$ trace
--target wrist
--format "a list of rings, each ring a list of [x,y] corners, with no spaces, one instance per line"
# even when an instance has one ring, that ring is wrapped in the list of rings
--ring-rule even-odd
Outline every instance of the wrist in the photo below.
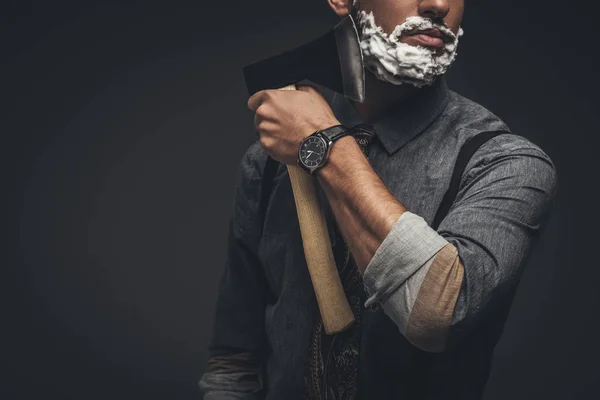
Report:
[[[318,131],[322,131],[330,128],[337,125],[342,125],[337,119],[328,119],[326,120],[318,121],[314,121],[307,125],[306,124],[306,129],[301,130],[303,131],[299,146],[301,145],[302,140],[313,134]]]
[[[313,124],[311,134],[318,130],[324,130],[337,125],[342,125],[340,121],[339,122],[336,118],[332,118],[330,119],[325,119],[321,121],[317,122]]]
[[[297,161],[300,167],[310,174],[313,175],[329,162],[330,153],[335,143],[351,133],[349,127],[339,124],[316,130],[316,131],[302,140],[299,147]]]
[[[355,139],[350,135],[341,138],[334,143],[331,147],[328,159],[324,166],[319,169],[316,173],[317,178],[324,183],[332,179],[349,176],[358,170],[362,164],[370,165],[361,150]]]

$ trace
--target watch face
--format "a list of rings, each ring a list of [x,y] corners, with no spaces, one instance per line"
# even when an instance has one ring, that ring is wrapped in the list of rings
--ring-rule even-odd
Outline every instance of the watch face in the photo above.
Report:
[[[325,140],[317,136],[310,136],[302,142],[299,153],[299,159],[305,166],[310,167],[315,167],[319,165],[324,159],[327,152],[327,148]]]

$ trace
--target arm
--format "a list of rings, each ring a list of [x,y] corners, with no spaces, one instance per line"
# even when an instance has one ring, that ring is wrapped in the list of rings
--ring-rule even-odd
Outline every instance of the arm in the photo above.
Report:
[[[371,167],[355,140],[350,136],[339,139],[332,147],[328,162],[316,175],[329,201],[341,231],[352,253],[360,272],[364,273],[365,268],[398,218],[407,210],[401,202],[393,196]]]
[[[406,210],[400,199],[395,198],[373,170],[352,138],[346,136],[333,145],[328,163],[317,174],[344,237],[363,276],[365,287],[370,296],[365,305],[379,303],[409,341],[424,350],[439,351],[459,340],[481,321],[484,313],[492,309],[495,302],[514,287],[529,252],[540,231],[555,195],[556,173],[550,160],[540,149],[523,139],[507,142],[496,137],[482,147],[466,173],[453,208],[436,233],[421,217]],[[255,124],[260,134],[260,145],[275,159],[286,164],[295,164],[300,141],[313,132],[339,123],[323,98],[310,86],[300,86],[298,91],[267,90],[256,93],[248,101],[249,108],[255,112]]]
[[[370,296],[366,305],[379,303],[411,343],[425,350],[438,351],[457,341],[478,323],[482,316],[504,292],[514,287],[524,263],[549,209],[555,192],[556,176],[552,163],[544,153],[524,140],[498,146],[496,139],[482,147],[464,178],[455,204],[436,232],[420,217],[406,210],[400,200],[393,197],[363,157],[357,145],[350,140],[340,140],[332,149],[330,161],[318,175],[345,238],[354,256]]]
[[[239,167],[236,188],[232,218],[230,222],[226,265],[219,285],[212,340],[209,349],[208,371],[203,375],[199,383],[206,400],[219,399],[233,399],[256,400],[263,398],[262,392],[262,360],[265,341],[264,322],[264,315],[267,299],[268,287],[259,261],[256,256],[259,234],[258,208],[261,167],[258,161],[266,158],[255,143],[246,153]]]

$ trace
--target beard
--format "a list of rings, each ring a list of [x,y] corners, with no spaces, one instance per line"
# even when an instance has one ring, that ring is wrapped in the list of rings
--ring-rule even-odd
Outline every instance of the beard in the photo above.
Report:
[[[457,54],[458,39],[463,33],[462,27],[456,36],[447,26],[434,22],[430,19],[417,16],[407,18],[405,22],[395,27],[391,34],[386,34],[381,27],[377,26],[372,12],[367,13],[356,9],[355,18],[357,22],[364,65],[376,78],[395,85],[408,84],[418,87],[432,84],[438,76],[443,75],[455,59]],[[438,28],[449,39],[442,48],[437,49],[421,46],[414,46],[398,41],[404,33],[416,30],[425,30]]]

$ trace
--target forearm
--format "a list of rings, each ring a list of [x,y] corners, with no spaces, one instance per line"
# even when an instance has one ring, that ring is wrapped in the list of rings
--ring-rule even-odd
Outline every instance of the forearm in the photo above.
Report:
[[[460,341],[479,324],[481,316],[506,300],[505,295],[514,289],[525,261],[546,217],[556,190],[556,172],[551,162],[545,154],[527,142],[505,137],[480,148],[471,170],[465,174],[462,193],[456,199],[451,210],[435,231],[423,218],[406,210],[399,212],[401,204],[386,190],[382,190],[366,162],[352,146],[340,146],[336,149],[347,154],[336,157],[320,177],[341,229],[357,259],[369,297],[365,307],[378,302],[410,342],[425,350],[439,351]],[[459,324],[461,329],[450,329]]]
[[[342,234],[348,245],[360,272],[363,273],[366,267],[394,224],[406,209],[391,193],[373,170],[354,139],[348,136],[337,141],[332,147],[328,162],[317,174],[318,179],[327,197]]]
[[[363,278],[369,296],[365,306],[379,303],[409,341],[425,350],[440,351],[443,347],[462,280],[463,269],[458,260],[456,249],[434,230],[420,217],[407,211],[404,205],[392,195],[371,167],[354,140],[350,138],[342,143],[343,139],[332,148],[329,162],[319,174],[319,180],[326,194],[341,231],[352,253]]]
[[[264,345],[266,338],[264,314],[267,304],[268,283],[258,254],[260,220],[258,208],[261,193],[256,183],[261,181],[266,156],[257,141],[247,150],[238,167],[236,178],[236,187],[228,233],[226,260],[219,282],[214,317],[213,329],[209,347],[209,358],[206,369],[199,382],[205,400],[231,400],[235,399],[254,400],[264,399],[263,371]]]

